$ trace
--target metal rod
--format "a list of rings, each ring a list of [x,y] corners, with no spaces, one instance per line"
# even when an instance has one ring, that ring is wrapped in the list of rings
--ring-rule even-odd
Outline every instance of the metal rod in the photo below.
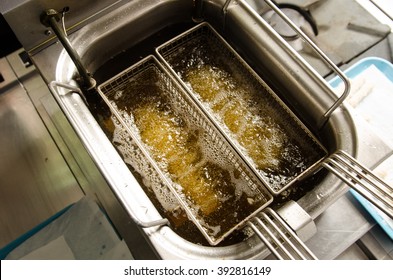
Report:
[[[194,22],[202,22],[203,20],[203,0],[194,0],[193,3],[193,14],[192,18]]]
[[[251,227],[253,230],[261,240],[275,256],[277,259],[281,260],[285,260],[283,256],[278,252],[273,245],[262,233],[255,224],[248,220],[247,225]]]
[[[90,74],[87,70],[82,63],[81,58],[72,46],[63,30],[62,30],[57,23],[60,19],[60,13],[52,9],[50,9],[45,11],[41,17],[41,21],[45,26],[53,28],[52,29],[63,46],[74,63],[77,69],[80,76],[80,85],[84,91],[90,91],[96,87],[96,81],[92,78]]]
[[[271,0],[264,0],[288,25],[306,42],[310,45],[310,46],[321,58],[324,62],[328,64],[335,73],[340,77],[344,84],[344,89],[343,93],[324,114],[324,118],[328,119],[331,115],[343,102],[349,94],[351,86],[349,80],[346,76],[326,55],[307,35],[288,18]]]
[[[292,259],[290,260],[299,259],[318,259],[312,252],[275,211],[270,208],[266,208],[260,215],[259,217],[254,217],[246,223],[264,243],[273,254],[279,259]]]
[[[284,233],[276,230],[277,228],[268,229],[270,228],[258,218],[255,219],[259,225],[264,231],[274,242],[274,243],[282,252],[287,258],[291,260],[295,260],[296,259],[288,250],[284,245],[284,241],[279,241],[278,237],[282,238],[286,234]],[[272,223],[269,217],[264,213],[262,213],[265,222],[270,222],[271,225]],[[275,233],[276,234],[278,235],[276,237]]]
[[[393,218],[393,188],[376,175],[369,169],[362,165],[355,159],[345,152],[338,150],[324,161],[322,165],[337,176],[348,185],[354,189],[391,218]]]
[[[282,225],[281,226],[292,239],[292,243],[288,240],[287,236],[284,235],[284,239],[298,251],[300,247],[300,249],[304,252],[300,255],[298,256],[304,256],[309,259],[315,259],[316,261],[317,257],[314,254],[293,231],[291,227],[289,227],[279,214],[270,208],[267,208],[264,212],[265,215],[269,214],[274,218],[275,222],[271,219],[270,220],[273,225],[276,229],[278,224]],[[307,254],[305,255],[302,254]]]
[[[232,1],[233,0],[227,0],[223,7],[222,11],[224,15],[226,15],[228,10],[228,8],[230,4]]]

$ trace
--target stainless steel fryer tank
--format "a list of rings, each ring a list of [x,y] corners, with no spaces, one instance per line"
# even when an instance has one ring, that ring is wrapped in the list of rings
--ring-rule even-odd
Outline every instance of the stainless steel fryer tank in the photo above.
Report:
[[[325,81],[312,69],[262,20],[257,19],[245,1],[236,1],[226,8],[225,1],[203,1],[203,18],[217,29],[249,63],[276,91],[288,105],[308,126],[310,130],[319,135],[321,143],[331,151],[343,149],[356,157],[357,151],[357,132],[349,110],[344,105],[336,110],[326,123],[321,121],[323,114],[337,98]],[[82,98],[73,88],[76,84],[74,78],[76,69],[60,44],[54,44],[34,54],[33,59],[48,84],[55,80],[51,85],[52,92],[72,125],[114,192],[122,206],[137,223],[142,226],[162,218],[116,151],[84,103]],[[166,1],[141,1],[127,3],[95,20],[69,36],[71,42],[87,67],[93,73],[113,57],[155,34],[165,26],[181,23],[192,24],[193,10],[193,2],[180,0]],[[179,236],[167,225],[142,228],[150,243],[161,258],[222,259],[247,259],[260,258],[267,254],[267,248],[255,237],[233,245],[221,247],[208,247],[188,242]],[[346,192],[347,188],[333,175],[326,175],[312,190],[296,201],[310,217],[314,219]]]

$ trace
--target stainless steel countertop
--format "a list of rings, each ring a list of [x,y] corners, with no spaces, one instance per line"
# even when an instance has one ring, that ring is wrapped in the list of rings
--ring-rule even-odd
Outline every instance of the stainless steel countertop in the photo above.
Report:
[[[82,190],[48,131],[25,89],[17,78],[7,59],[3,57],[0,61],[0,71],[5,81],[0,83],[0,210],[0,248],[34,227],[68,205],[80,199],[83,195]],[[37,74],[31,76],[34,66],[26,70],[25,81],[34,84],[37,91],[44,90],[46,86]]]

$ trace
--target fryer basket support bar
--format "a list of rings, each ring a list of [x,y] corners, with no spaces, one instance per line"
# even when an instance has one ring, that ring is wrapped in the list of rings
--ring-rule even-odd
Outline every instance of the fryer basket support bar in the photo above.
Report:
[[[372,171],[361,164],[355,159],[345,152],[339,150],[327,158],[322,164],[322,165],[333,173],[342,180],[349,186],[355,190],[391,218],[393,218],[393,188],[381,179],[375,175]]]

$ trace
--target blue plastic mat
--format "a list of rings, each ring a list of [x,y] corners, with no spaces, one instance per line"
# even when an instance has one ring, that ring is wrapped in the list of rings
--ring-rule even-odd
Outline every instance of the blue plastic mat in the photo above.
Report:
[[[11,242],[4,247],[0,249],[0,260],[4,260],[9,253],[29,238],[36,234],[38,232],[46,226],[58,218],[62,215],[74,205],[75,204],[71,204],[55,214],[29,231],[23,234],[16,239]]]
[[[361,195],[352,189],[350,189],[351,194],[355,197],[370,214],[386,233],[393,241],[393,236],[392,219],[391,219],[378,209]]]
[[[359,75],[361,73],[372,65],[373,65],[383,73],[389,80],[393,82],[393,64],[392,64],[388,61],[384,59],[376,57],[369,57],[358,61],[358,62],[347,69],[344,72],[348,78],[352,79]],[[336,77],[329,81],[329,82],[331,86],[335,88],[339,86],[342,81],[337,75]]]

